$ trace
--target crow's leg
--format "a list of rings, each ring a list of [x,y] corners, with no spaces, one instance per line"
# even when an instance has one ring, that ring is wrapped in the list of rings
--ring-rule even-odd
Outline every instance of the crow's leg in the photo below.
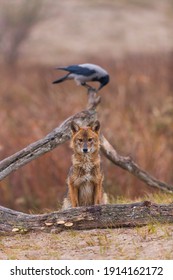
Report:
[[[89,90],[93,90],[93,91],[97,92],[97,90],[84,82],[80,84]]]

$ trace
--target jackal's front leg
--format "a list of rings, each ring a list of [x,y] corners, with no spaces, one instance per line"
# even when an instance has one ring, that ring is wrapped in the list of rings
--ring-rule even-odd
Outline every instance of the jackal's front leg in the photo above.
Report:
[[[103,203],[102,202],[103,188],[102,186],[103,178],[100,178],[100,179],[96,185],[95,186],[94,201],[94,205],[99,204]]]
[[[78,195],[78,188],[74,186],[71,182],[68,183],[69,191],[69,195],[71,202],[72,207],[76,207],[79,206]]]

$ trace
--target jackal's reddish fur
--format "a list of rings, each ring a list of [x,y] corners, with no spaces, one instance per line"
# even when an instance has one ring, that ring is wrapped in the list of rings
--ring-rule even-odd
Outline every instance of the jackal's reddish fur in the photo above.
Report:
[[[74,153],[72,157],[72,163],[67,180],[68,190],[68,194],[64,201],[63,208],[94,205],[104,203],[106,203],[107,197],[105,193],[103,193],[103,185],[102,187],[103,179],[103,174],[100,165],[100,157],[99,153],[100,149],[100,142],[99,137],[100,123],[97,121],[86,127],[81,127],[76,123],[72,121],[71,128],[72,132],[71,147],[73,149]]]

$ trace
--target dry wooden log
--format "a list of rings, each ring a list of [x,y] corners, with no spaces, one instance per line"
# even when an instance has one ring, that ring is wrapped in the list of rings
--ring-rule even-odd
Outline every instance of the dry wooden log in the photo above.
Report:
[[[0,233],[25,233],[31,231],[39,231],[54,232],[54,233],[70,229],[77,230],[84,230],[99,228],[108,228],[127,227],[142,226],[153,223],[173,223],[173,204],[162,205],[160,204],[154,204],[148,201],[140,202],[131,204],[103,205],[99,205],[87,207],[82,207],[72,208],[64,211],[35,215],[27,214],[11,210],[0,206]]]

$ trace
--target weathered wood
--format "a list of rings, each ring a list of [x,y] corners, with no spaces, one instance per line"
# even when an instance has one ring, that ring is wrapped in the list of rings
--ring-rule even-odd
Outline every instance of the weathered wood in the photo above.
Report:
[[[91,109],[89,110],[85,110],[70,117],[66,120],[58,127],[55,129],[42,139],[39,140],[29,145],[23,149],[16,153],[8,157],[1,161],[0,162],[0,180],[1,180],[7,176],[12,172],[25,165],[31,161],[48,152],[55,148],[59,145],[64,143],[65,142],[70,139],[71,135],[70,125],[72,121],[76,121],[80,124],[85,126],[89,123],[96,120],[97,118],[96,111]]]
[[[173,204],[162,205],[160,204],[154,204],[148,201],[129,204],[100,205],[87,207],[82,207],[72,208],[64,211],[35,215],[27,214],[11,210],[0,206],[0,232],[3,233],[7,232],[10,233],[25,233],[31,231],[36,231],[57,232],[64,231],[69,229],[78,230],[101,228],[108,228],[127,227],[142,226],[153,223],[173,223]]]
[[[80,112],[70,117],[63,122],[60,126],[56,128],[46,136],[44,138],[37,141],[29,145],[23,149],[16,153],[6,158],[0,162],[0,181],[10,174],[12,172],[16,170],[25,165],[31,161],[48,152],[70,139],[71,133],[70,125],[72,121],[77,121],[81,125],[85,126],[91,122],[96,120],[97,116],[96,107],[100,102],[100,98],[96,96],[96,92],[90,88],[88,91],[88,100],[87,109]]]
[[[132,174],[145,183],[150,186],[154,188],[156,188],[162,191],[170,193],[173,193],[173,186],[166,183],[158,180],[142,169],[133,161],[131,157],[127,156],[127,157],[119,155],[117,152],[111,145],[106,138],[102,135],[101,136],[101,150],[103,153],[111,162],[127,171]]]

